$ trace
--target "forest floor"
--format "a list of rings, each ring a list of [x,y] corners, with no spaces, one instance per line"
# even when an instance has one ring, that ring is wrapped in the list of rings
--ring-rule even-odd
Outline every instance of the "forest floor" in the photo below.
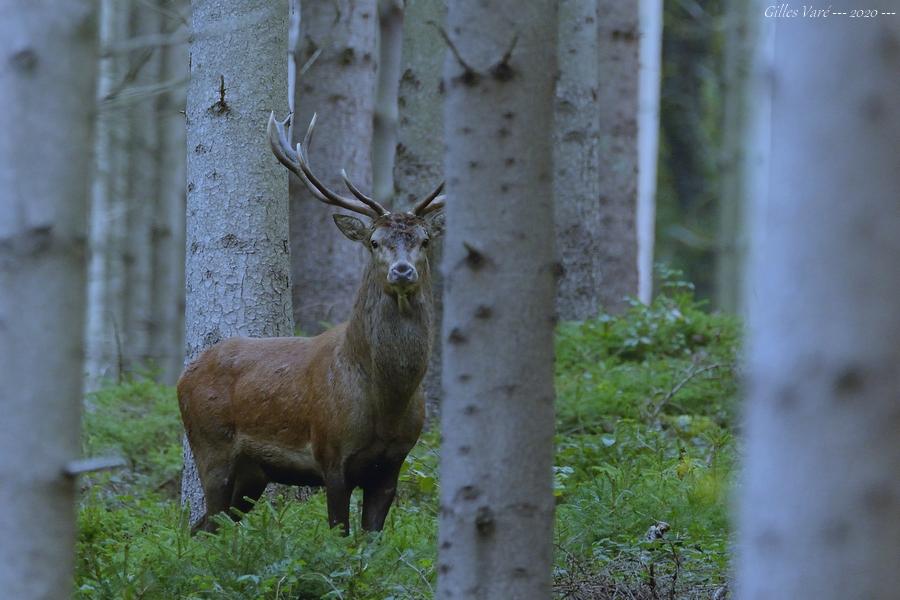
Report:
[[[731,535],[729,505],[736,450],[734,434],[740,325],[732,318],[708,313],[693,298],[692,287],[670,274],[661,282],[661,295],[649,307],[635,303],[626,315],[560,325],[557,337],[557,425],[554,491],[557,499],[554,582],[555,597],[572,599],[721,599],[727,596]],[[180,505],[181,427],[173,388],[154,384],[150,378],[137,378],[90,395],[84,421],[84,455],[119,454],[127,459],[128,469],[81,478],[75,597],[97,599],[287,599],[310,598],[419,600],[434,597],[436,553],[439,439],[436,432],[425,434],[404,465],[396,504],[382,534],[340,536],[327,527],[324,495],[318,492],[305,502],[296,501],[291,487],[263,499],[238,526],[223,518],[219,534],[191,537]],[[354,495],[352,520],[358,524],[358,496]]]

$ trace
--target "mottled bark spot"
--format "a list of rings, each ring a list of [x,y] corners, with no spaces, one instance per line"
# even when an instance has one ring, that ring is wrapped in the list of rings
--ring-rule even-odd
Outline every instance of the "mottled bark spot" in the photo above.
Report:
[[[629,29],[627,30],[613,30],[611,34],[612,40],[617,41],[632,42],[637,40],[637,32],[633,29]]]
[[[470,485],[466,485],[459,489],[456,495],[455,501],[457,502],[461,500],[470,501],[477,499],[481,494],[480,490],[476,486]]]
[[[482,506],[477,511],[475,519],[475,525],[478,533],[484,536],[492,534],[495,527],[494,517],[490,507]]]
[[[517,579],[525,578],[529,577],[529,572],[527,568],[523,567],[514,567],[511,572],[513,578],[519,578]]]
[[[834,381],[834,389],[840,395],[850,395],[859,393],[863,386],[864,380],[861,370],[854,366],[847,366],[839,371]]]
[[[451,569],[451,568],[448,564],[444,563],[439,563],[438,568],[438,572],[441,574],[448,574]]]
[[[17,71],[27,73],[33,71],[37,66],[38,62],[38,56],[35,50],[31,48],[24,48],[15,52],[10,56],[9,60],[13,68]]]
[[[347,47],[341,52],[340,59],[340,63],[345,66],[352,64],[355,58],[355,52],[353,48]]]
[[[468,339],[466,337],[459,328],[453,328],[447,338],[449,343],[457,345],[465,343]]]
[[[783,542],[782,538],[777,532],[772,529],[764,529],[753,537],[753,541],[754,545],[764,552],[773,551],[780,548]]]
[[[204,154],[208,152],[208,148],[201,143],[195,146],[194,151],[197,154]]]
[[[516,159],[513,157],[508,157],[504,160],[504,164],[506,167],[510,167],[516,164]]]
[[[485,305],[479,305],[476,309],[474,316],[479,319],[486,319],[490,318],[493,314],[492,307]]]
[[[471,447],[467,445],[463,445],[458,448],[458,453],[463,456],[469,455],[471,451]]]
[[[206,333],[203,337],[203,347],[208,348],[212,346],[221,341],[222,337],[220,330],[216,328],[211,331]]]
[[[465,242],[463,244],[467,252],[465,260],[466,264],[473,270],[478,270],[485,266],[487,260],[483,254],[471,245]]]
[[[478,412],[478,407],[475,405],[471,404],[466,406],[465,406],[463,410],[463,413],[468,416],[472,416]]]
[[[471,374],[465,373],[461,374],[456,378],[462,383],[466,383],[472,379],[472,378]]]

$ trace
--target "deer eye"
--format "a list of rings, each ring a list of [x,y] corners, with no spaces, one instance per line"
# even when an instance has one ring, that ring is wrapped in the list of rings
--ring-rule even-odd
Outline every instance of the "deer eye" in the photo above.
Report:
[[[422,241],[421,246],[423,248],[427,248],[429,244],[429,240],[427,239],[426,239]]]
[[[377,249],[379,246],[378,242],[374,240],[371,240],[370,244],[372,249]]]

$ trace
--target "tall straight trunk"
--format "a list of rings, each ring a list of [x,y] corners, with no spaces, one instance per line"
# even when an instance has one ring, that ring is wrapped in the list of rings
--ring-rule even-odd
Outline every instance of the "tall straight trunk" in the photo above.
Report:
[[[397,139],[398,117],[398,89],[400,73],[403,36],[404,0],[378,0],[379,19],[377,85],[373,129],[372,152],[373,188],[375,198],[390,209],[393,201],[394,191],[393,172]]]
[[[638,115],[638,173],[636,219],[638,263],[638,298],[645,304],[652,300],[655,229],[657,167],[659,146],[658,142],[660,125],[659,110],[661,75],[661,55],[663,19],[662,0],[640,0],[640,23]]]
[[[449,56],[445,65],[448,204],[443,266],[445,275],[444,362],[445,401],[442,412],[441,499],[438,598],[449,598],[549,598],[554,500],[551,482],[554,431],[553,342],[556,259],[554,255],[552,129],[556,59],[556,2],[549,0],[522,3],[517,0],[499,0],[492,3],[450,3],[447,29],[457,56]]]
[[[152,238],[156,215],[161,211],[160,174],[157,159],[160,155],[159,132],[155,95],[137,94],[124,108],[129,122],[129,135],[127,147],[127,172],[125,272],[125,320],[123,326],[127,369],[132,370],[149,368],[154,331],[152,319],[153,295],[153,247]],[[139,89],[159,84],[161,76],[160,48],[150,47],[131,53],[131,68],[134,76],[129,85]],[[131,37],[160,34],[162,30],[162,15],[158,8],[134,1],[129,7],[129,31]]]
[[[860,24],[845,16],[826,19],[785,19],[775,24],[774,62],[763,66],[761,76],[773,83],[770,176],[752,207],[752,252],[746,300],[749,313],[749,395],[746,407],[746,447],[739,516],[740,551],[737,566],[740,597],[747,599],[796,598],[895,598],[900,587],[900,404],[900,311],[896,310],[900,287],[900,203],[900,170],[896,147],[900,134],[900,19],[887,17]]]
[[[22,600],[69,597],[72,589],[75,528],[74,516],[75,480],[66,473],[67,464],[79,456],[82,376],[86,285],[86,227],[90,165],[96,92],[97,38],[95,3],[88,0],[30,0],[26,2],[0,1],[0,131],[0,295],[0,406],[4,407],[0,427],[0,540],[0,584],[4,597]]]
[[[162,77],[169,87],[157,99],[157,126],[161,153],[156,157],[159,183],[159,208],[154,217],[153,244],[153,300],[151,320],[154,332],[151,349],[152,362],[158,366],[160,381],[174,385],[184,361],[184,303],[186,147],[184,110],[185,106],[185,83],[189,74],[189,53],[186,45],[173,45],[162,49],[161,68]],[[180,14],[187,12],[188,1],[178,0],[168,4],[169,8]],[[173,17],[166,24],[166,31],[177,31],[178,25]]]
[[[597,258],[602,276],[599,292],[599,302],[606,311],[619,312],[627,306],[626,297],[638,295],[638,264],[636,223],[638,162],[637,137],[639,50],[639,2],[623,2],[619,0],[598,0],[600,82],[598,103],[599,109],[600,227],[597,244]]]
[[[435,28],[435,24],[442,25],[446,19],[446,9],[444,0],[415,0],[407,3],[404,17],[400,82],[397,102],[399,110],[396,153],[394,165],[394,183],[397,197],[396,210],[409,210],[416,200],[443,179],[444,146],[443,141],[443,91],[441,85],[441,71],[447,47]],[[441,396],[442,348],[441,343],[435,343],[423,384],[428,422],[433,424],[439,414]],[[442,236],[431,245],[429,259],[433,265],[432,284],[434,298],[435,332],[441,331],[443,312],[443,279],[440,266],[443,242]]]
[[[191,361],[212,344],[231,336],[282,336],[292,334],[288,224],[287,181],[266,142],[265,127],[270,112],[283,113],[286,107],[284,89],[288,27],[286,6],[266,0],[192,0],[194,38],[191,47],[191,76],[187,100],[187,155],[186,360]],[[191,455],[186,450],[182,500],[190,503],[192,522],[204,513],[202,494]],[[234,15],[253,15],[253,19],[236,21]]]
[[[340,169],[345,169],[359,188],[369,190],[372,184],[371,151],[376,73],[375,45],[377,21],[376,0],[302,1],[301,72],[298,76],[295,94],[295,141],[300,141],[313,114],[318,112],[318,122],[310,156],[311,161],[323,182],[332,189],[343,188]],[[323,323],[335,324],[348,318],[365,260],[364,250],[360,245],[348,244],[333,225],[332,211],[322,211],[319,203],[297,179],[291,176],[291,237],[294,319],[305,335],[323,331]]]
[[[100,59],[97,86],[99,109],[95,122],[94,159],[90,207],[88,291],[86,322],[85,390],[90,391],[98,389],[104,381],[120,379],[123,365],[121,329],[124,323],[124,267],[125,179],[126,155],[124,143],[128,127],[121,111],[113,109],[110,102],[126,72],[127,58],[121,54],[109,54]],[[101,46],[107,47],[126,38],[128,34],[128,7],[117,0],[102,0],[100,4],[99,35]]]
[[[725,32],[724,38],[723,115],[721,153],[719,174],[720,186],[718,205],[719,211],[716,260],[715,304],[720,309],[734,313],[740,310],[741,275],[746,249],[746,235],[742,217],[748,194],[746,183],[747,116],[749,103],[759,101],[748,93],[751,46],[754,36],[754,23],[758,21],[757,5],[751,2],[727,4],[724,19]]]
[[[559,37],[558,58],[559,76],[556,88],[554,155],[555,177],[554,181],[556,246],[562,268],[562,275],[558,282],[556,306],[561,320],[584,320],[597,314],[601,280],[600,263],[597,259],[603,233],[600,229],[600,207],[598,200],[600,190],[599,149],[599,81],[597,6],[596,0],[562,0],[559,4]]]

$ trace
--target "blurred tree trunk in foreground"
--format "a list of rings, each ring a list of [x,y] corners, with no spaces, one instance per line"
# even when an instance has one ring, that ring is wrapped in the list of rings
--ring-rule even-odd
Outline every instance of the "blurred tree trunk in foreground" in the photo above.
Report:
[[[563,0],[559,3],[558,58],[559,77],[557,81],[554,130],[554,180],[556,248],[562,267],[562,275],[558,282],[556,305],[560,320],[583,320],[597,315],[602,275],[598,252],[604,232],[600,227],[601,208],[598,200],[600,192],[599,143],[600,106],[598,100],[600,92],[599,47],[596,0]]]
[[[626,297],[638,295],[638,258],[636,225],[638,158],[638,133],[639,13],[638,2],[622,2],[618,0],[598,0],[600,81],[598,102],[599,112],[600,223],[597,238],[597,258],[602,278],[598,288],[598,300],[603,309],[612,312],[620,312],[627,306]]]
[[[287,181],[269,149],[264,131],[270,111],[285,114],[284,82],[287,62],[288,6],[263,0],[234,0],[228,3],[231,10],[223,13],[221,0],[192,0],[194,39],[191,45],[191,74],[187,102],[188,193],[187,198],[186,323],[187,362],[193,360],[205,349],[223,339],[234,336],[283,336],[292,334],[288,226]],[[191,504],[191,523],[204,513],[202,494],[192,457],[186,444],[182,500]]]
[[[4,597],[20,600],[69,597],[72,589],[73,569],[75,483],[65,467],[80,455],[80,417],[86,286],[86,224],[93,120],[96,108],[97,29],[95,3],[88,0],[12,2],[0,1],[0,131],[0,295],[0,375],[3,415],[0,421],[0,540],[0,584]]]
[[[443,179],[444,166],[443,119],[443,92],[441,86],[441,74],[446,47],[435,26],[442,26],[447,16],[444,0],[416,0],[408,2],[404,16],[401,68],[398,96],[398,125],[396,155],[394,165],[394,183],[397,199],[395,210],[409,210],[415,200],[429,191]],[[426,399],[428,423],[434,423],[439,415],[442,392],[441,385],[442,346],[438,338],[435,342],[423,386]],[[429,259],[432,269],[436,337],[440,337],[443,309],[443,279],[440,266],[444,238],[437,238],[430,247]]]
[[[746,408],[746,447],[739,525],[738,592],[743,599],[810,598],[836,600],[851,598],[895,598],[900,588],[900,374],[900,311],[896,310],[900,289],[900,223],[898,143],[900,132],[900,20],[893,16],[861,22],[837,16],[826,19],[783,19],[776,24],[774,61],[761,67],[759,76],[771,78],[772,112],[770,178],[752,208],[752,253],[746,300],[749,308],[749,395]]]
[[[657,165],[659,151],[661,58],[663,15],[662,0],[640,0],[639,92],[638,97],[638,170],[636,220],[638,253],[638,298],[645,304],[652,300],[655,233]]]
[[[556,56],[557,3],[551,0],[527,2],[504,0],[485,7],[477,3],[450,3],[446,28],[455,50],[445,64],[448,203],[443,265],[445,277],[444,376],[446,396],[442,410],[441,503],[439,522],[438,598],[545,600],[550,594],[553,519],[552,470],[554,421],[553,344],[556,260],[554,251],[552,129]]]
[[[341,169],[345,169],[355,184],[364,191],[372,188],[371,154],[376,68],[376,40],[377,13],[376,0],[339,0],[333,1],[307,0],[302,3],[301,71],[297,76],[295,96],[296,113],[294,130],[295,142],[300,141],[313,114],[318,112],[318,122],[309,160],[324,183],[332,189],[342,189]],[[337,210],[324,209],[299,180],[291,175],[291,240],[294,319],[305,336],[324,331],[323,323],[337,324],[348,317],[362,273],[365,249],[358,244],[349,244],[333,225],[332,216]]]
[[[374,107],[372,150],[373,190],[374,197],[386,207],[393,210],[394,191],[393,170],[397,139],[398,119],[398,110],[397,106],[403,36],[404,0],[378,0],[378,10],[379,20],[377,82],[376,99]]]

